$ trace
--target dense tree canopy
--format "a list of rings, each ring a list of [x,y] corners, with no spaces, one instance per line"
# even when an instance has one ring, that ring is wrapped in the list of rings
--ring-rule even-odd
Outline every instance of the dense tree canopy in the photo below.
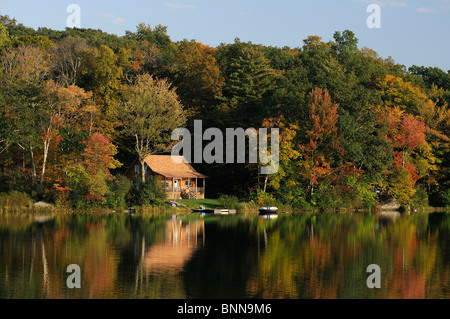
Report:
[[[40,198],[77,207],[85,205],[112,205],[124,200],[113,200],[121,189],[128,191],[121,174],[138,156],[142,164],[146,155],[170,150],[170,132],[181,125],[191,129],[194,120],[203,120],[203,128],[280,128],[280,167],[276,174],[266,177],[259,175],[259,164],[197,164],[199,170],[211,177],[208,183],[208,196],[231,193],[246,200],[271,201],[303,208],[373,207],[378,200],[392,196],[405,205],[424,206],[450,206],[450,73],[433,66],[413,66],[407,69],[390,58],[382,59],[372,48],[358,48],[358,40],[353,32],[346,30],[334,33],[334,41],[325,42],[318,36],[311,35],[296,47],[269,47],[239,40],[214,48],[194,40],[172,41],[165,26],[152,26],[142,23],[124,36],[111,35],[100,30],[69,28],[62,31],[29,28],[6,16],[0,17],[0,191],[19,190]]]

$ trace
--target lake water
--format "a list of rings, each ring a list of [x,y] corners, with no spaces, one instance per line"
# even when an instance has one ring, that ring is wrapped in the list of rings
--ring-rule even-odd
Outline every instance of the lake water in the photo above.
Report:
[[[36,220],[32,215],[0,216],[0,298],[207,298],[292,298],[450,298],[450,213],[414,213],[410,215],[394,213],[305,213],[282,215],[276,220],[263,220],[256,215],[208,216],[189,215],[179,219],[121,214],[96,214],[81,213],[57,215],[48,220]],[[81,270],[81,289],[69,289],[65,283],[70,274],[65,271],[69,264],[78,264]],[[369,289],[366,282],[369,275],[366,268],[372,264],[380,265],[381,272],[381,289]]]

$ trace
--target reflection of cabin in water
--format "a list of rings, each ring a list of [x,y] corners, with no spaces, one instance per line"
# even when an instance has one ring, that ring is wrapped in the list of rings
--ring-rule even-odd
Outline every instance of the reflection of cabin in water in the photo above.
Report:
[[[188,224],[183,224],[181,220],[172,220],[167,222],[164,237],[159,240],[157,244],[149,247],[145,254],[143,263],[146,270],[151,272],[170,271],[181,271],[186,263],[191,259],[198,247],[204,245],[204,222],[202,221],[189,222]]]
[[[146,176],[157,176],[160,182],[163,186],[167,194],[169,199],[177,199],[181,198],[192,199],[205,199],[205,181],[207,176],[197,172],[189,163],[185,163],[182,156],[160,155],[150,155],[145,160],[145,172]],[[127,170],[125,174],[131,181],[133,184],[141,178],[141,166],[139,161],[137,158]],[[178,162],[173,162],[175,158]]]

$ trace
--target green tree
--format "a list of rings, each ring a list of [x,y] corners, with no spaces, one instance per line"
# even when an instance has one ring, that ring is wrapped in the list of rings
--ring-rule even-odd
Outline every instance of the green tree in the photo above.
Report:
[[[197,42],[185,40],[178,44],[179,50],[177,57],[177,66],[175,76],[174,84],[177,88],[177,92],[184,105],[192,109],[197,109],[197,114],[205,108],[211,109],[215,101],[215,96],[220,96],[222,92],[223,79],[215,57],[216,53],[216,49]]]
[[[16,144],[30,156],[32,182],[33,186],[37,186],[37,179],[35,157],[36,150],[40,148],[39,140],[42,133],[40,130],[40,117],[45,107],[42,97],[43,87],[43,82],[48,75],[48,60],[46,54],[41,48],[33,46],[24,45],[17,48],[10,48],[4,49],[0,58],[1,74],[1,90],[3,98],[3,117],[7,122],[8,132],[5,137],[0,139],[6,141],[6,145]]]
[[[126,32],[126,38],[133,40],[143,45],[148,48],[154,47],[158,49],[158,52],[156,52],[155,59],[151,59],[147,61],[152,63],[145,63],[144,68],[145,71],[162,77],[168,77],[172,74],[176,59],[177,51],[177,47],[171,40],[167,32],[167,26],[157,25],[153,28],[151,26],[141,22],[137,27],[135,34],[129,31]]]
[[[259,125],[264,118],[268,117],[270,110],[270,103],[268,98],[272,96],[277,84],[280,74],[270,66],[270,62],[265,56],[259,47],[250,43],[243,43],[237,38],[234,44],[228,45],[223,45],[218,48],[218,58],[219,64],[223,70],[225,81],[223,88],[223,96],[219,97],[234,111],[229,118],[239,120],[236,124],[242,126],[244,122],[247,126]]]
[[[131,203],[138,206],[155,205],[161,205],[167,197],[167,195],[159,182],[157,176],[150,176],[147,180],[143,181],[138,181],[135,186],[131,195]]]
[[[9,34],[6,27],[2,24],[0,22],[0,49],[4,47],[9,44]]]
[[[148,74],[144,74],[137,77],[135,85],[124,86],[123,99],[123,103],[120,111],[124,132],[129,135],[135,140],[134,151],[138,156],[141,165],[142,181],[145,182],[145,158],[150,155],[159,152],[167,151],[171,140],[171,132],[185,124],[186,118],[183,106],[180,102],[178,96],[167,80],[161,80],[155,79]]]
[[[274,88],[275,71],[270,68],[270,62],[257,47],[249,44],[244,44],[236,40],[235,44],[236,48],[231,49],[231,56],[228,57],[227,65],[225,70],[226,80],[223,89],[224,97],[240,103],[248,103],[260,100]]]

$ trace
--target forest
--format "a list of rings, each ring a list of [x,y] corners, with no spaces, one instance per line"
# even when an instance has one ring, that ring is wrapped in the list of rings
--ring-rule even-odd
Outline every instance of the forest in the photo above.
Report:
[[[242,201],[253,201],[267,205],[285,205],[302,209],[373,208],[380,199],[394,198],[403,205],[413,207],[450,207],[450,72],[431,66],[405,66],[396,63],[392,57],[382,58],[372,49],[358,46],[358,39],[351,30],[336,31],[332,41],[326,42],[317,36],[310,36],[294,48],[265,46],[239,40],[214,47],[193,40],[171,41],[165,26],[141,24],[121,37],[98,30],[70,28],[60,31],[44,28],[32,29],[7,16],[0,16],[0,190],[1,196],[28,196],[35,201],[44,200],[60,206],[81,209],[88,207],[127,207],[135,198],[129,196],[131,185],[123,174],[134,160],[150,154],[170,154],[172,130],[179,127],[193,128],[194,120],[203,120],[203,128],[280,128],[280,162],[277,174],[264,176],[259,174],[260,164],[192,164],[196,169],[209,177],[207,197],[214,198],[222,194],[236,196]],[[155,180],[151,179],[136,188],[153,203],[163,196]]]

